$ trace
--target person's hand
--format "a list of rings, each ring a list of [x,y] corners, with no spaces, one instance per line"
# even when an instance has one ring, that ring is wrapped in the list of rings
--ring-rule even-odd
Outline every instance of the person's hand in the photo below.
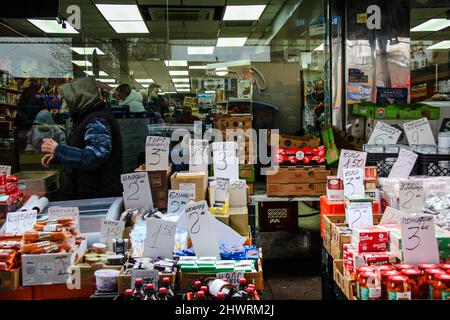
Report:
[[[54,155],[57,147],[58,147],[58,143],[52,139],[50,138],[44,138],[41,146],[41,150],[43,153],[47,153],[53,155]]]
[[[48,154],[43,157],[42,157],[41,161],[41,165],[45,168],[49,168],[50,164],[52,163],[54,159],[54,155],[52,154]]]

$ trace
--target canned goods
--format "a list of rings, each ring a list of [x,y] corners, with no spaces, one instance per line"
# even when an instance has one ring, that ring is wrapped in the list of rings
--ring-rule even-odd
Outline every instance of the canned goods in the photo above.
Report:
[[[113,247],[113,250],[116,255],[123,254],[121,255],[125,255],[128,247],[128,239],[113,239],[112,243]]]

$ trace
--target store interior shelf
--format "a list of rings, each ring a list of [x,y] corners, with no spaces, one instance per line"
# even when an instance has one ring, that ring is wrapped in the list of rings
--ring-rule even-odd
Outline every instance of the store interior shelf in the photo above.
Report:
[[[7,102],[1,102],[0,100],[0,107],[6,107],[14,109],[17,108],[17,105],[13,104],[5,103]]]
[[[14,89],[11,89],[6,87],[0,86],[0,90],[2,90],[13,93],[20,94],[22,93],[22,91]]]

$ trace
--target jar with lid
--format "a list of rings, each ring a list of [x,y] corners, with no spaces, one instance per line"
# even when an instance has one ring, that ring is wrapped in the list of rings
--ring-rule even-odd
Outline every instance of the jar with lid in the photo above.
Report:
[[[396,269],[399,271],[401,271],[405,269],[415,269],[415,266],[411,264],[405,263],[401,263],[396,265]]]
[[[448,273],[449,273],[450,269],[450,264],[448,263],[441,263],[439,266],[440,269]]]
[[[422,276],[422,274],[420,270],[414,269],[404,269],[403,271],[402,269],[402,274],[408,277],[407,283],[409,286],[411,290],[411,299],[415,300],[416,299],[426,299],[426,295],[423,295],[423,293],[421,290],[420,284]]]
[[[399,275],[395,276],[392,276],[388,277],[388,289],[387,287],[388,295],[388,300],[411,300],[411,289],[408,284],[407,281],[408,281],[408,277],[403,275]]]
[[[433,299],[436,300],[450,300],[450,274],[444,273],[442,274],[436,274],[435,277],[435,283],[433,283]]]
[[[402,274],[399,271],[395,270],[384,270],[386,271],[381,271],[380,275],[380,279],[382,292],[382,299],[387,300],[388,298],[387,287],[388,289],[388,278],[391,276],[397,276]]]
[[[376,273],[372,272],[362,272],[360,275],[360,279],[359,283],[360,287],[360,300],[377,300],[381,299],[381,289],[380,282],[378,278]]]
[[[433,294],[434,286],[437,285],[437,280],[435,279],[436,275],[441,274],[445,274],[445,272],[439,269],[426,269],[425,272],[425,280],[426,286],[428,289],[428,296],[427,294],[428,299],[433,299]]]
[[[360,291],[360,277],[361,273],[368,272],[373,272],[373,268],[366,266],[360,266],[355,269],[355,272],[353,277],[355,281],[353,282],[356,284],[356,288],[354,288],[354,294],[359,300],[361,296]]]

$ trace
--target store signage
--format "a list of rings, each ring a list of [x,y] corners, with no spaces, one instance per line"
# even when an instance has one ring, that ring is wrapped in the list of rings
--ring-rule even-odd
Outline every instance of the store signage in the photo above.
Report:
[[[414,166],[418,156],[416,153],[409,151],[405,149],[400,149],[399,154],[399,155],[390,172],[388,177],[391,178],[407,178],[410,174]]]
[[[213,152],[214,174],[214,178],[227,178],[231,180],[239,180],[239,164],[237,156],[237,142],[214,142],[213,145]]]
[[[403,124],[408,141],[410,145],[426,144],[431,145],[436,145],[435,141],[429,122],[427,118],[421,118],[423,119],[416,120],[409,122]]]
[[[144,251],[143,256],[151,258],[162,257],[170,259],[174,258],[173,257],[173,252],[175,244],[175,239],[177,222],[153,218],[146,221],[147,225],[146,236],[144,247]]]
[[[0,174],[2,175],[6,174],[7,175],[11,175],[11,166],[1,165],[0,166]]]
[[[383,104],[407,104],[408,90],[407,88],[391,88],[377,87],[377,94],[376,103],[380,105]]]
[[[359,168],[355,168],[351,169],[343,169],[344,192],[344,196],[365,196],[364,178],[364,174],[363,169]]]
[[[422,263],[425,261],[428,263],[439,264],[439,254],[435,231],[435,227],[432,215],[422,214],[418,214],[406,216],[401,219],[401,234],[403,257],[405,263],[417,264]]]
[[[338,176],[342,178],[342,173],[343,169],[361,168],[362,169],[365,167],[366,163],[367,153],[365,152],[351,150],[343,149],[341,151],[338,168]]]
[[[24,233],[25,231],[29,231],[33,230],[33,228],[36,222],[37,214],[37,210],[30,210],[32,211],[18,212],[11,212],[7,214],[5,226],[6,230],[5,231],[6,233],[17,234],[19,235]]]
[[[242,180],[239,180],[231,181],[230,186],[230,201],[229,203],[231,207],[243,207],[247,205],[247,185],[246,181],[241,179]]]
[[[346,209],[346,221],[350,229],[356,226],[373,226],[373,221],[372,202],[350,202]]]
[[[67,207],[53,206],[48,208],[48,220],[54,220],[68,218],[74,218],[78,229],[79,227],[80,220],[79,213],[79,208],[77,207]]]
[[[107,220],[102,221],[100,236],[100,242],[106,244],[108,248],[108,250],[112,251],[113,249],[113,239],[122,239],[123,237],[123,233],[125,226],[125,222],[123,221]]]
[[[147,172],[135,172],[137,173],[123,174],[121,176],[121,180],[124,192],[123,193],[124,204],[126,209],[147,208],[153,208],[153,204],[150,185]]]
[[[209,144],[207,140],[191,139],[189,147],[189,172],[208,172],[208,166]]]
[[[164,137],[152,136],[148,136],[146,141],[145,152],[145,159],[146,171],[164,171],[168,170],[169,166],[169,154],[170,138]]]
[[[381,225],[390,224],[400,224],[401,220],[401,218],[406,214],[403,212],[395,209],[391,207],[386,207],[385,211],[383,214],[379,224]]]
[[[401,130],[399,130],[381,121],[378,121],[373,132],[372,133],[367,144],[376,144],[381,145],[396,144],[401,134]]]
[[[215,217],[210,214],[207,202],[203,200],[204,201],[195,202],[191,201],[186,208],[185,213],[188,220],[188,230],[192,240],[197,257],[215,257],[220,259],[219,243],[218,243],[214,221]]]
[[[359,13],[356,18],[358,24],[362,24],[365,23],[368,29],[371,30],[377,29],[381,29],[381,10],[379,6],[375,5],[371,5],[367,7],[367,9],[366,13]]]
[[[168,195],[168,205],[167,214],[172,214],[180,216],[184,211],[186,206],[189,202],[191,198],[191,196],[189,192],[185,190],[169,190]]]
[[[400,182],[399,195],[399,209],[404,212],[419,213],[423,212],[424,198],[423,185],[423,181],[418,181],[404,180]]]

